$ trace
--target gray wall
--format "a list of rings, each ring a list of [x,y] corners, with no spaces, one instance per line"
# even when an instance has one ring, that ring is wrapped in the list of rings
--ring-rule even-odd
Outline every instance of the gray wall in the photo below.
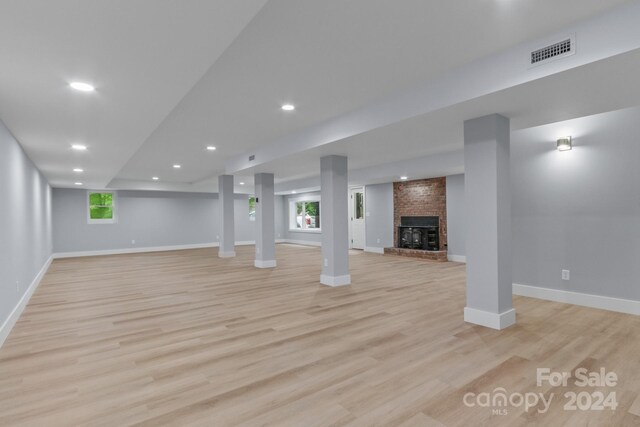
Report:
[[[51,190],[46,180],[26,155],[19,144],[0,120],[0,198],[4,206],[0,210],[0,326],[5,322],[52,253]]]
[[[513,282],[519,284],[634,300],[640,300],[640,262],[640,145],[637,140],[640,133],[640,108],[634,108],[535,128],[512,132],[511,157]],[[449,230],[449,250],[456,255],[464,255],[464,221],[451,219],[464,217],[464,202],[459,196],[459,186],[463,185],[457,177],[448,177],[447,195]],[[554,149],[554,139],[565,134],[574,135],[574,150],[561,153]],[[561,280],[562,269],[570,270],[570,281]]]
[[[393,184],[390,183],[365,186],[365,193],[366,230],[365,243],[366,247],[381,248],[393,246]],[[319,196],[320,192],[304,193],[284,196],[282,206],[284,214],[284,238],[288,240],[296,240],[302,242],[306,242],[321,245],[321,233],[289,231],[289,201],[299,199],[309,196]],[[376,242],[380,239],[380,243]]]
[[[284,239],[310,243],[320,245],[321,243],[322,234],[317,232],[301,231],[293,231],[289,230],[289,215],[290,217],[289,203],[291,200],[302,199],[309,196],[320,196],[320,192],[311,192],[305,193],[284,196],[281,204],[282,212],[282,216],[279,218],[284,218],[284,222],[281,224],[283,231]],[[276,224],[278,221],[278,214],[276,211]],[[321,213],[322,211],[322,204],[321,206]],[[321,223],[321,229],[322,227],[322,221]]]
[[[393,200],[393,183],[387,183],[385,184],[369,185],[365,187],[366,234],[366,246],[373,248],[394,247],[393,236],[394,211]]]
[[[217,242],[219,225],[218,194],[142,191],[117,191],[117,224],[87,224],[87,191],[78,189],[53,189],[53,209],[54,253],[104,250],[210,243]],[[236,195],[234,208],[235,214],[235,233],[236,241],[254,241],[254,230],[255,222],[249,220],[248,195]],[[276,198],[276,218],[282,218],[280,197]],[[282,224],[276,222],[276,236],[282,233]],[[135,245],[130,242],[136,240]]]
[[[512,169],[513,272],[515,283],[636,300],[640,300],[640,142],[640,109],[636,108],[518,132],[512,134]],[[561,153],[553,149],[555,138],[571,133],[575,138],[575,147],[572,151]],[[571,270],[571,281],[561,281],[561,269]]]
[[[464,174],[447,176],[446,181],[447,218],[448,255],[465,256],[465,220],[464,197]]]

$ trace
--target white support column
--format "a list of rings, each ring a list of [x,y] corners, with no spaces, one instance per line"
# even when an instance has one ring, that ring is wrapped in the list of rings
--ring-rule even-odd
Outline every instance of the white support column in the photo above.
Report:
[[[465,192],[465,200],[467,221],[466,242],[467,294],[467,305],[464,311],[464,319],[468,322],[496,329],[502,329],[515,324],[515,311],[512,306],[511,214],[510,199],[510,122],[508,118],[495,114],[464,122]]]
[[[255,267],[260,268],[269,268],[276,267],[275,248],[275,212],[274,189],[274,175],[269,173],[257,173],[255,177],[256,217],[256,240]]]
[[[220,227],[219,234],[220,238],[219,243],[219,257],[224,258],[233,257],[236,255],[235,250],[234,213],[234,177],[231,175],[222,175],[218,177],[219,185]]]
[[[348,188],[347,163],[347,157],[331,155],[321,158],[321,204],[320,209],[321,221],[323,266],[320,280],[323,285],[336,286],[347,285],[351,283],[349,271]]]

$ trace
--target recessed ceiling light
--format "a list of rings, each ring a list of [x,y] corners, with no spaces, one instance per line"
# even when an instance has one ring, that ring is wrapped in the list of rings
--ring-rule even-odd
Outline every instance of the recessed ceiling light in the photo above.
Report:
[[[79,91],[86,92],[93,92],[95,89],[95,87],[87,83],[81,82],[72,82],[68,85],[74,89]]]
[[[293,194],[297,194],[297,193],[294,189],[291,193]]]
[[[84,145],[78,144],[74,144],[70,147],[73,149],[79,151],[83,151],[87,150],[87,147]]]
[[[207,146],[206,149],[210,151],[215,151],[216,149],[216,147],[214,146]]]
[[[402,180],[406,180],[409,178],[406,176],[401,176],[400,179]]]
[[[155,176],[151,178],[153,179],[152,180],[156,181],[159,180],[159,177]]]
[[[81,186],[84,184],[81,182],[75,182],[74,184],[77,186]]]
[[[240,182],[239,185],[245,185],[245,183],[244,182]]]
[[[80,168],[75,168],[74,167],[73,172],[80,173],[84,172],[84,170]]]
[[[175,164],[174,163],[173,168],[178,169],[182,168],[181,167],[181,165],[179,164]]]
[[[295,110],[295,106],[291,104],[286,104],[282,105],[281,109],[285,111],[291,111]]]

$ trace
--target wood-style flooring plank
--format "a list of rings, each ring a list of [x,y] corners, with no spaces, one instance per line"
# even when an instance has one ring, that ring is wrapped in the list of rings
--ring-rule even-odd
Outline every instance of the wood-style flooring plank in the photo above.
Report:
[[[252,247],[238,247],[235,259],[218,259],[216,248],[55,260],[0,352],[0,425],[77,426],[189,425],[198,426],[341,426],[602,425],[640,425],[640,318],[632,316],[515,296],[518,324],[499,332],[462,322],[465,299],[465,265],[433,262],[351,251],[352,286],[332,288],[319,285],[321,253],[318,248],[282,244],[277,246],[277,269],[254,269]],[[501,386],[511,392],[565,393],[577,387],[536,387],[536,370],[539,366],[566,372],[581,367],[596,370],[602,367],[619,375],[617,411],[564,411],[559,399],[546,414],[511,407],[506,415],[494,415],[489,408],[469,408],[461,401],[467,392],[490,392]]]

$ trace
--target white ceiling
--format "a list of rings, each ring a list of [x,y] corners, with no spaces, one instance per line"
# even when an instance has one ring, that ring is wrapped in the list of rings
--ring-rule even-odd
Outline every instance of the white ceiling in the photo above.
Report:
[[[182,98],[226,49],[267,0],[219,1],[197,0],[184,1],[166,0],[1,0],[0,12],[0,117],[19,140],[31,158],[54,186],[68,186],[81,179],[87,186],[104,187],[109,182]],[[96,86],[96,93],[78,93],[69,88],[68,83],[74,80],[86,81]],[[81,154],[70,151],[70,145],[76,142],[86,144],[90,150]],[[80,178],[72,172],[73,167],[82,167],[86,172]]]
[[[147,0],[127,1],[3,0],[0,25],[0,115],[53,186],[70,186],[78,179],[70,169],[84,167],[83,182],[89,186],[106,187],[217,191],[217,175],[223,172],[226,159],[386,97],[479,58],[544,35],[623,3],[619,0],[466,0],[444,2],[419,0],[361,0],[320,2],[281,0],[240,2]],[[272,165],[280,180],[296,179],[316,170],[317,157],[329,150],[348,153],[353,166],[365,167],[384,161],[401,160],[401,147],[418,147],[422,155],[454,149],[460,145],[460,117],[490,108],[513,115],[515,122],[538,124],[576,116],[577,111],[601,110],[607,102],[593,93],[586,94],[576,85],[570,103],[560,96],[543,99],[535,87],[489,99],[415,119],[345,140],[335,146]],[[72,79],[87,80],[97,85],[97,93],[80,95],[65,86]],[[70,153],[69,144],[80,140],[90,146],[88,153]],[[278,107],[288,101],[298,106],[293,113],[283,113]],[[635,100],[635,90],[620,93]],[[205,145],[216,145],[216,152],[206,152]],[[251,176],[237,178],[247,183],[250,192]],[[621,81],[606,82],[613,85],[618,94]],[[179,171],[171,168],[173,162],[184,165]],[[161,176],[161,182],[150,182],[151,176]],[[555,105],[556,115],[547,106]]]

